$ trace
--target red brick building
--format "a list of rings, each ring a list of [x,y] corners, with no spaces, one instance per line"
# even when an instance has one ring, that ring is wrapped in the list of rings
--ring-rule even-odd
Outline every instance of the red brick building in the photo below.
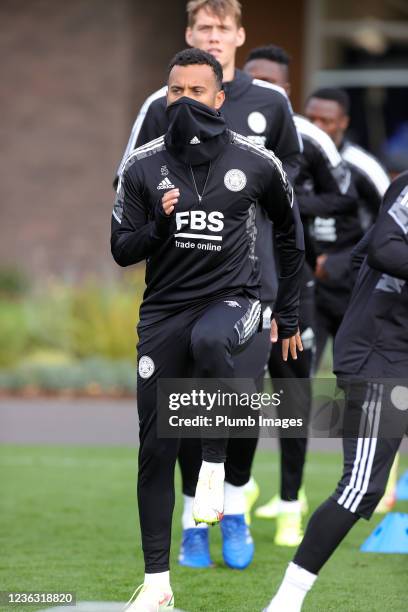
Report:
[[[4,0],[0,5],[0,52],[2,57],[0,107],[1,118],[0,145],[2,153],[0,223],[2,231],[0,245],[0,268],[21,268],[37,279],[53,273],[72,281],[90,273],[108,277],[117,273],[109,251],[109,225],[113,197],[112,178],[137,110],[147,94],[161,86],[165,78],[165,68],[171,56],[184,45],[185,0],[145,2],[138,0],[29,0],[22,2]],[[361,1],[357,10],[351,0],[342,1],[342,14],[337,15],[335,0],[295,0],[280,2],[243,0],[244,21],[247,31],[247,43],[238,56],[238,66],[252,46],[271,42],[284,46],[292,56],[292,82],[294,107],[299,109],[302,97],[312,85],[333,77],[333,70],[324,71],[342,64],[340,49],[346,19],[370,6],[381,17],[384,3]],[[406,16],[398,31],[389,27],[385,34],[407,45]],[[384,18],[403,19],[396,9]],[[332,23],[329,43],[324,37],[325,28]]]

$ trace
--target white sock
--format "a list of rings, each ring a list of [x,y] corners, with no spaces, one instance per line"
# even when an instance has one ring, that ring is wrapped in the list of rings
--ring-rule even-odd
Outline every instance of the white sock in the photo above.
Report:
[[[246,510],[246,503],[244,490],[246,486],[235,486],[225,481],[224,488],[224,515],[239,514],[244,514]]]
[[[286,570],[285,575],[278,591],[266,609],[266,612],[301,612],[304,599],[306,595],[313,585],[318,576],[291,562]]]
[[[210,472],[215,472],[216,477],[220,477],[218,478],[223,479],[225,478],[225,474],[224,463],[216,463],[204,461],[202,461],[202,464],[200,470],[200,475],[199,477],[203,474]]]
[[[184,503],[184,507],[182,517],[182,526],[183,530],[188,529],[194,528],[203,529],[207,529],[208,525],[204,523],[200,523],[196,526],[193,516],[193,507],[194,497],[183,495]]]
[[[155,573],[150,574],[146,573],[145,575],[144,582],[145,585],[149,585],[156,586],[163,589],[164,591],[169,590],[171,591],[170,580],[170,575],[169,570],[165,572]]]
[[[301,511],[301,505],[299,501],[298,500],[292,501],[288,501],[280,500],[279,503],[278,512],[283,513],[294,513],[299,514]]]

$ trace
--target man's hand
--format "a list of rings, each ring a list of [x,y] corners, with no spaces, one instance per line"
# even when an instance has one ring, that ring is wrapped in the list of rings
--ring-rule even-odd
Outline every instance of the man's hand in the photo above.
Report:
[[[316,262],[315,272],[315,277],[319,280],[325,280],[329,278],[329,276],[324,266],[325,263],[327,259],[327,255],[326,254],[322,254],[317,257]]]
[[[295,335],[287,339],[281,340],[282,346],[282,359],[286,362],[288,358],[289,349],[292,357],[295,361],[297,358],[297,350],[303,351],[303,347],[299,330]],[[273,317],[271,324],[271,332],[270,334],[271,342],[274,343],[278,342],[278,327],[276,322]]]
[[[170,215],[174,210],[175,206],[178,202],[178,200],[180,193],[178,188],[170,190],[165,193],[162,199],[162,204],[163,210],[166,215]]]

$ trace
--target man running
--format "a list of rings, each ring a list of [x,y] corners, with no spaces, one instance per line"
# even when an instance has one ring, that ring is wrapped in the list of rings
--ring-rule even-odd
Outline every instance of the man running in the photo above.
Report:
[[[293,181],[297,173],[300,143],[284,89],[255,79],[235,68],[236,51],[245,41],[245,31],[242,24],[240,3],[236,0],[191,0],[187,5],[188,25],[186,31],[186,43],[212,54],[223,67],[225,100],[221,110],[229,128],[247,137],[254,143],[272,150],[282,162],[289,179]],[[257,489],[248,492],[250,467],[257,443],[256,438],[249,439],[231,438],[228,444],[225,489],[225,514],[221,526],[223,541],[223,557],[229,567],[243,570],[252,560],[255,547],[244,517],[249,502],[254,503]],[[261,391],[271,346],[270,337],[270,319],[277,293],[275,263],[273,255],[271,223],[260,206],[250,210],[251,217],[248,221],[248,232],[256,233],[256,249],[254,254],[261,269],[261,298],[264,329],[239,355],[234,356],[236,377],[253,379],[257,390]],[[209,549],[208,530],[205,525],[196,526],[192,516],[192,507],[201,461],[201,448],[198,440],[182,439],[179,460],[182,476],[184,508],[182,517],[183,535],[179,561],[182,565],[197,568],[212,567]],[[147,98],[136,119],[121,163],[133,149],[165,133],[168,126],[166,111],[166,86]]]
[[[265,612],[300,612],[305,597],[313,585],[321,569],[359,518],[370,518],[383,494],[395,456],[408,425],[408,171],[393,181],[386,193],[377,222],[356,249],[358,257],[364,257],[350,303],[336,337],[334,349],[334,371],[346,395],[346,425],[354,423],[354,436],[343,438],[344,465],[342,476],[335,491],[313,514],[308,524],[304,538],[287,570],[279,590]]]
[[[169,574],[169,559],[172,514],[174,505],[174,470],[180,440],[157,437],[157,384],[160,378],[234,378],[232,354],[250,341],[259,324],[259,270],[250,255],[252,249],[246,227],[250,211],[258,201],[274,224],[276,245],[280,261],[279,289],[274,312],[285,359],[289,351],[295,359],[297,348],[302,349],[298,327],[299,280],[303,264],[303,232],[293,193],[278,158],[229,129],[218,110],[223,104],[222,68],[212,55],[196,49],[188,49],[176,55],[169,67],[167,112],[169,127],[165,135],[135,150],[124,163],[120,175],[112,219],[111,247],[115,262],[124,267],[147,259],[146,289],[140,311],[137,388],[140,437],[138,485],[138,500],[146,573],[143,587],[128,609],[132,612],[167,610],[174,606]],[[192,513],[196,520],[212,524],[222,519],[224,491],[224,464],[226,457],[226,440],[202,439],[202,462]],[[166,192],[160,200],[161,189]]]

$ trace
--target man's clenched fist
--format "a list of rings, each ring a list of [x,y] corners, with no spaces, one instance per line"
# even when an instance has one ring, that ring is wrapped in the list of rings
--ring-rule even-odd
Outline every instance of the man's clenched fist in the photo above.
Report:
[[[162,204],[163,210],[166,215],[170,215],[174,210],[176,204],[177,204],[180,193],[178,188],[170,190],[165,193],[162,199]]]

